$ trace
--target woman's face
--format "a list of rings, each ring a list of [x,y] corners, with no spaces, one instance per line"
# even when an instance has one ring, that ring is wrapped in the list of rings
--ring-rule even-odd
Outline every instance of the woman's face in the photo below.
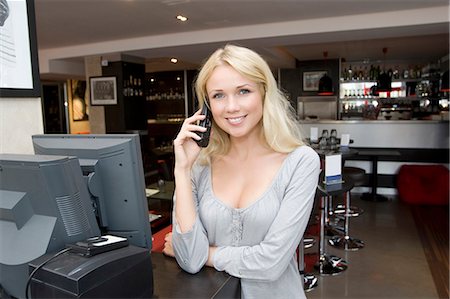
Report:
[[[261,128],[260,123],[263,113],[263,104],[262,95],[258,84],[243,76],[231,67],[227,65],[222,65],[215,68],[212,74],[206,83],[206,88],[210,104],[211,110],[214,120],[218,126],[232,137],[238,138],[247,136],[253,133],[258,133]]]

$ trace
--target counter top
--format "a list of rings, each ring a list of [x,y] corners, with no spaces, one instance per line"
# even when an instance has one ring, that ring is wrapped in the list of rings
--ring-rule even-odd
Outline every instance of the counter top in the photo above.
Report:
[[[300,120],[299,122],[302,124],[316,124],[314,123],[321,124],[432,124],[445,123],[449,123],[449,121],[447,120]]]
[[[153,266],[154,294],[153,298],[238,298],[240,295],[240,289],[239,280],[223,272],[219,272],[212,268],[206,266],[198,273],[193,275],[186,272],[181,269],[174,258],[165,256],[161,253],[152,253],[151,255]]]
[[[349,134],[351,139],[354,140],[353,147],[386,148],[428,148],[433,149],[449,147],[449,122],[445,121],[431,120],[427,121],[413,120],[400,120],[396,121],[390,120],[375,120],[371,121],[367,120],[321,120],[317,121],[300,121],[299,129],[305,137],[309,137],[311,127],[317,127],[320,135],[323,130],[327,130],[336,129],[338,138],[343,133]]]

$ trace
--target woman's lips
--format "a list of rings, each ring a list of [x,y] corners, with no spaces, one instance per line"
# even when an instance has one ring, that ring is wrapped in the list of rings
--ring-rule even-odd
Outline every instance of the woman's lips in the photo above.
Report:
[[[239,117],[234,117],[226,118],[229,123],[233,125],[236,125],[242,123],[244,120],[245,116],[241,116]]]

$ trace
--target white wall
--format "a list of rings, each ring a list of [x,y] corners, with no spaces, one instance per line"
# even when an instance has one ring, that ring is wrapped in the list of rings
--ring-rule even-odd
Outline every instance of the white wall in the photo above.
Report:
[[[43,134],[43,116],[41,102],[41,98],[0,98],[0,153],[11,153],[34,154],[31,138],[33,134]]]

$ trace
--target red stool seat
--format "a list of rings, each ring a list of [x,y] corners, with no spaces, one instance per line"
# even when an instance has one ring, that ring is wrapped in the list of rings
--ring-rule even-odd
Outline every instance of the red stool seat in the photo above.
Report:
[[[449,171],[444,165],[402,165],[397,175],[397,186],[399,199],[406,203],[422,205],[449,205]]]
[[[172,230],[172,225],[169,225],[156,233],[152,235],[152,252],[162,252],[163,248],[164,250],[164,245],[165,241],[164,239],[167,233],[170,233]]]

